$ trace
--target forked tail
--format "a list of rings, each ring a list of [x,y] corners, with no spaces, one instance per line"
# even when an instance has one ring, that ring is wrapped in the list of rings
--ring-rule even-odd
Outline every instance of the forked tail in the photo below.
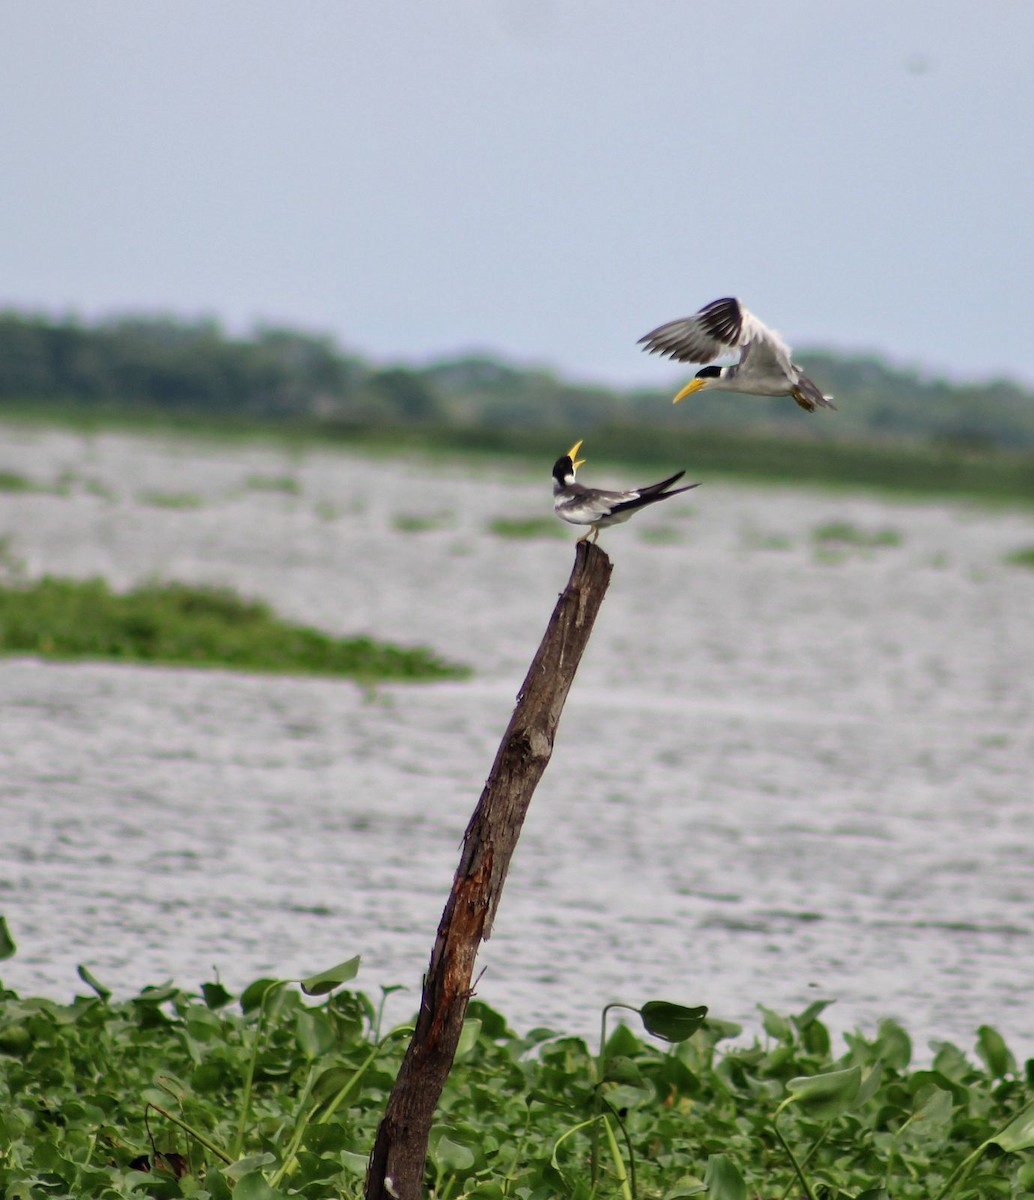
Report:
[[[825,396],[813,381],[802,373],[792,390],[791,394],[798,405],[810,412],[814,412],[819,407],[837,410],[832,397]]]

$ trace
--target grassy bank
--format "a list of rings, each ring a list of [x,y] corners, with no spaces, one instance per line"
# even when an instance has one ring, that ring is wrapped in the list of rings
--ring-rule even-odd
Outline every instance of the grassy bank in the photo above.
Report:
[[[271,440],[296,447],[338,445],[375,453],[465,454],[521,460],[548,473],[549,466],[577,437],[587,433],[594,464],[619,463],[663,471],[684,466],[692,478],[723,477],[873,489],[899,494],[970,496],[1005,502],[1034,503],[1034,453],[905,440],[844,440],[838,436],[834,414],[824,423],[803,424],[796,434],[694,427],[689,418],[681,425],[607,424],[590,430],[554,426],[496,428],[416,423],[390,427],[362,427],[304,418],[268,420],[234,414],[202,416],[114,406],[89,408],[71,405],[33,406],[0,404],[0,417],[8,421],[71,428],[88,433],[109,429],[146,433],[170,433],[207,438]]]
[[[362,637],[339,639],[315,629],[293,625],[275,616],[265,604],[243,598],[228,588],[194,587],[176,583],[149,583],[124,594],[115,593],[100,578],[84,581],[47,577],[31,583],[0,585],[0,654],[28,654],[51,659],[74,660],[91,659],[229,668],[254,672],[300,673],[351,677],[364,681],[391,680],[416,681],[465,677],[467,668],[441,659],[428,649],[399,647]]]
[[[594,431],[586,447],[595,466],[608,462],[641,467],[648,472],[686,468],[689,478],[702,479],[724,476],[737,479],[870,489],[913,496],[970,496],[994,501],[1034,503],[1034,454],[899,442],[875,443],[702,429],[673,430],[660,428],[611,426]],[[388,437],[381,431],[350,431],[337,434],[341,441],[361,447],[492,454],[550,465],[580,431],[520,430],[503,431],[438,429],[401,432]]]
[[[765,1038],[751,1045],[722,1048],[738,1027],[661,1001],[609,1014],[601,1046],[541,1028],[518,1036],[497,1012],[474,1000],[432,1133],[425,1185],[432,1197],[538,1200],[599,1197],[729,1200],[794,1196],[818,1200],[945,1200],[949,1197],[1025,1197],[1034,1192],[1032,1062],[1023,1075],[996,1031],[982,1026],[972,1056],[948,1043],[938,1044],[931,1068],[915,1069],[907,1031],[889,1020],[834,1052],[818,1004],[791,1018],[763,1009]],[[380,1003],[345,988],[359,965],[353,959],[302,984],[259,979],[236,997],[215,981],[192,993],[167,983],[121,1001],[82,967],[83,994],[67,1004],[0,990],[0,1194],[11,1200],[153,1197],[250,1200],[361,1196],[366,1159],[410,1030],[380,1028]]]

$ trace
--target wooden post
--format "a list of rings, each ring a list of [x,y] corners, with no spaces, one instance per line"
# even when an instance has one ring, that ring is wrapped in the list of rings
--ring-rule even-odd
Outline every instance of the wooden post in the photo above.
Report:
[[[432,1118],[454,1058],[472,989],[473,967],[481,941],[489,937],[510,861],[532,796],[550,758],[560,715],[609,583],[613,564],[597,546],[578,542],[574,567],[531,665],[483,791],[465,833],[459,866],[442,916],[424,984],[416,1027],[391,1093],[372,1150],[366,1179],[366,1200],[419,1200]]]

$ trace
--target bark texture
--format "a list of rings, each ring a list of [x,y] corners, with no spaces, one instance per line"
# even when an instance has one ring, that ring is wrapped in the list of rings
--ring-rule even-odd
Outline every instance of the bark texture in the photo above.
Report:
[[[418,1200],[421,1193],[428,1139],[433,1115],[452,1064],[472,990],[473,967],[481,941],[489,936],[510,862],[532,795],[550,759],[560,715],[609,583],[612,565],[604,551],[585,542],[577,544],[574,567],[528,672],[487,781],[465,833],[459,866],[440,922],[425,981],[416,1026],[377,1133],[367,1172],[366,1200]]]

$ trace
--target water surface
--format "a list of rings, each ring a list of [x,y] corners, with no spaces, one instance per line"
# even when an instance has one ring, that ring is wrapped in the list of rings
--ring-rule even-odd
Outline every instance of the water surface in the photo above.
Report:
[[[593,1035],[602,1003],[665,997],[757,1026],[757,1002],[788,1012],[831,996],[830,1024],[845,1030],[894,1015],[916,1036],[971,1044],[978,1024],[996,1024],[1017,1053],[1034,1054],[1034,912],[1031,767],[1034,760],[1034,573],[1005,564],[1006,552],[1034,542],[1028,513],[788,488],[737,486],[705,479],[704,486],[603,534],[615,574],[511,868],[493,936],[482,954],[479,993],[523,1029],[539,1022]],[[363,690],[347,681],[237,675],[229,672],[0,659],[0,900],[20,949],[2,968],[8,986],[62,998],[74,993],[79,962],[122,994],[170,977],[190,987],[218,973],[232,989],[262,974],[305,975],[362,952],[361,985],[406,984],[397,1015],[413,1007],[461,842],[525,671],[572,565],[572,538],[511,541],[487,532],[489,518],[549,513],[549,480],[510,466],[375,459],[340,453],[109,434],[91,436],[5,428],[0,466],[64,490],[0,495],[0,538],[30,574],[102,575],[121,588],[148,577],[225,583],[327,631],[426,644],[475,667],[471,682]],[[822,547],[813,531],[834,520],[899,534],[897,545]],[[582,475],[604,485],[644,482],[591,464]]]

